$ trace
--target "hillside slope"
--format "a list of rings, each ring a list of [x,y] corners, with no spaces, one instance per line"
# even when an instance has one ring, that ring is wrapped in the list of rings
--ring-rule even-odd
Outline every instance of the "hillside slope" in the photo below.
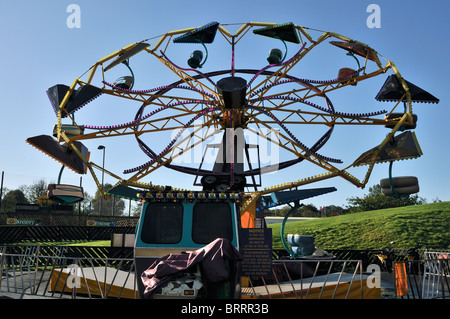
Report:
[[[388,247],[393,240],[392,248],[399,248],[412,247],[422,244],[422,248],[443,249],[450,249],[450,202],[437,203],[379,210],[344,215],[313,220],[286,223],[285,236],[290,233],[313,235],[315,239],[315,245],[320,248],[327,249],[378,249]],[[273,249],[283,249],[280,234],[281,223],[268,226],[273,229]]]

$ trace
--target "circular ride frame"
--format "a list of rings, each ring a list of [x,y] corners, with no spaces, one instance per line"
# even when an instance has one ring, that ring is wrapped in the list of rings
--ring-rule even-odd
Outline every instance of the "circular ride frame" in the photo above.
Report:
[[[58,119],[55,134],[58,143],[65,142],[82,160],[94,179],[99,189],[104,192],[93,169],[100,170],[118,180],[118,184],[151,191],[162,191],[166,187],[141,182],[143,178],[161,167],[168,167],[180,171],[184,169],[172,164],[174,159],[210,138],[220,130],[244,128],[293,154],[295,159],[280,163],[280,169],[305,160],[323,169],[325,173],[272,186],[246,193],[240,203],[242,212],[264,194],[290,189],[339,176],[362,189],[368,181],[380,151],[392,140],[396,132],[406,125],[413,125],[412,100],[407,84],[392,61],[387,60],[367,45],[334,32],[323,31],[316,40],[310,35],[311,29],[288,23],[298,39],[299,50],[286,61],[267,65],[261,69],[235,69],[235,47],[258,28],[276,28],[283,25],[273,23],[251,22],[241,25],[235,34],[230,33],[223,24],[213,23],[202,27],[171,31],[158,37],[131,44],[97,61],[89,70],[85,80],[75,79],[56,110]],[[85,86],[95,86],[92,79],[100,72],[103,82],[96,86],[103,93],[119,98],[129,99],[143,103],[133,122],[110,126],[89,126],[76,123],[74,116],[76,110],[67,110],[66,106],[74,92]],[[166,54],[173,38],[197,33],[214,25],[218,32],[231,46],[230,69],[204,73],[192,68],[183,68],[173,63]],[[390,111],[356,114],[337,112],[325,94],[383,74],[392,71],[404,90],[403,96],[398,99]],[[318,154],[319,150],[328,140],[335,125],[379,125],[392,127],[388,135],[384,134],[380,144],[371,151],[368,158],[363,164],[357,160],[342,169],[332,165],[340,161]],[[76,146],[75,141],[118,136],[134,135],[140,147],[150,158],[149,162],[123,172],[134,174],[126,179],[89,160]],[[299,79],[289,73],[305,56],[328,40],[343,41],[331,43],[363,58],[362,67],[350,75],[332,80],[323,81]],[[105,72],[136,54],[145,52],[158,60],[179,78],[175,83],[148,90],[134,90],[116,87],[105,80]],[[226,107],[223,96],[218,91],[214,77],[242,75],[253,76],[246,86],[245,105],[234,108]],[[311,124],[327,126],[327,131],[311,148],[303,145],[285,125],[290,124]],[[179,129],[179,133],[162,152],[154,152],[141,138],[144,134]],[[73,125],[82,130],[84,134],[68,134],[62,123],[62,118],[70,119]],[[362,181],[348,172],[351,167],[367,165],[367,171]],[[198,93],[198,99],[168,94],[174,88]],[[194,132],[181,139],[181,132],[198,119],[203,119],[202,128],[194,127]],[[262,128],[270,130],[275,124],[281,128],[277,138],[270,138],[264,135]],[[272,87],[282,88],[286,83],[299,84],[297,88],[271,93]],[[167,108],[177,111],[178,115],[167,117],[153,116]],[[406,108],[400,117],[387,119],[401,103]],[[322,107],[310,101],[315,97],[325,98],[327,107]],[[291,106],[300,103],[312,107],[314,111],[305,111]],[[253,176],[261,171],[253,169],[246,172],[248,176]],[[191,119],[186,123],[180,119],[188,115]],[[196,170],[197,174],[205,176],[207,172]],[[386,118],[372,118],[385,113]],[[367,72],[369,62],[374,70]],[[145,107],[150,107],[151,111],[145,114]],[[248,124],[255,124],[258,129],[251,128]],[[274,116],[278,111],[283,117]],[[198,137],[193,144],[193,135]]]

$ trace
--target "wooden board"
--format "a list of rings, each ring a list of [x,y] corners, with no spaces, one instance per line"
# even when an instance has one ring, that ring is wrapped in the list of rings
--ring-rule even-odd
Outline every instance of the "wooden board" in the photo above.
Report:
[[[90,295],[93,297],[104,297],[104,296],[116,298],[138,299],[137,286],[135,291],[135,276],[133,272],[127,272],[108,267],[89,267],[85,268],[78,268],[77,272],[78,276],[74,283],[72,283],[73,278],[69,278],[70,274],[71,268],[57,269],[54,270],[51,276],[49,291],[71,293],[75,290],[77,294],[83,294]]]
[[[367,275],[362,276],[362,281],[360,274],[356,275],[352,283],[353,274],[347,273],[334,273],[326,275],[302,279],[284,282],[262,286],[242,288],[242,299],[264,298],[281,299],[372,299],[381,299],[380,288],[369,288],[367,284]]]

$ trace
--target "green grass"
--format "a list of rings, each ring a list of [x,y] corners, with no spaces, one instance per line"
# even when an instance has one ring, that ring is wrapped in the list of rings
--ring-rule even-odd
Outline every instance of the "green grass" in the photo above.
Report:
[[[111,246],[111,240],[100,240],[96,241],[62,241],[58,242],[52,241],[46,241],[38,242],[34,241],[26,242],[21,242],[14,244],[17,245],[29,245],[38,246],[36,245],[45,246],[88,246],[103,247],[107,247]]]
[[[388,247],[393,240],[393,248],[413,247],[422,244],[422,248],[443,249],[450,249],[450,202],[437,203],[396,208],[349,214],[345,215],[320,219],[286,223],[284,234],[294,233],[314,236],[316,246],[323,249],[378,249]],[[283,249],[280,234],[281,224],[274,224],[269,226],[273,229],[273,249]]]
[[[68,243],[67,246],[87,246],[104,247],[110,247],[111,245],[111,241],[109,240],[99,240],[97,241],[82,241],[73,243]]]

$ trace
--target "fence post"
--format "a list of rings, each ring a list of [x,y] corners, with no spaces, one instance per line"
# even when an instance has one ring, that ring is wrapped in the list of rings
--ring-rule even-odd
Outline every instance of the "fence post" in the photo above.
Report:
[[[406,296],[408,295],[408,291],[407,276],[405,264],[404,262],[394,262],[394,274],[395,286],[396,296]]]
[[[6,248],[5,246],[1,246],[0,249],[0,289],[2,285],[3,273],[4,262],[5,256],[5,252]]]

